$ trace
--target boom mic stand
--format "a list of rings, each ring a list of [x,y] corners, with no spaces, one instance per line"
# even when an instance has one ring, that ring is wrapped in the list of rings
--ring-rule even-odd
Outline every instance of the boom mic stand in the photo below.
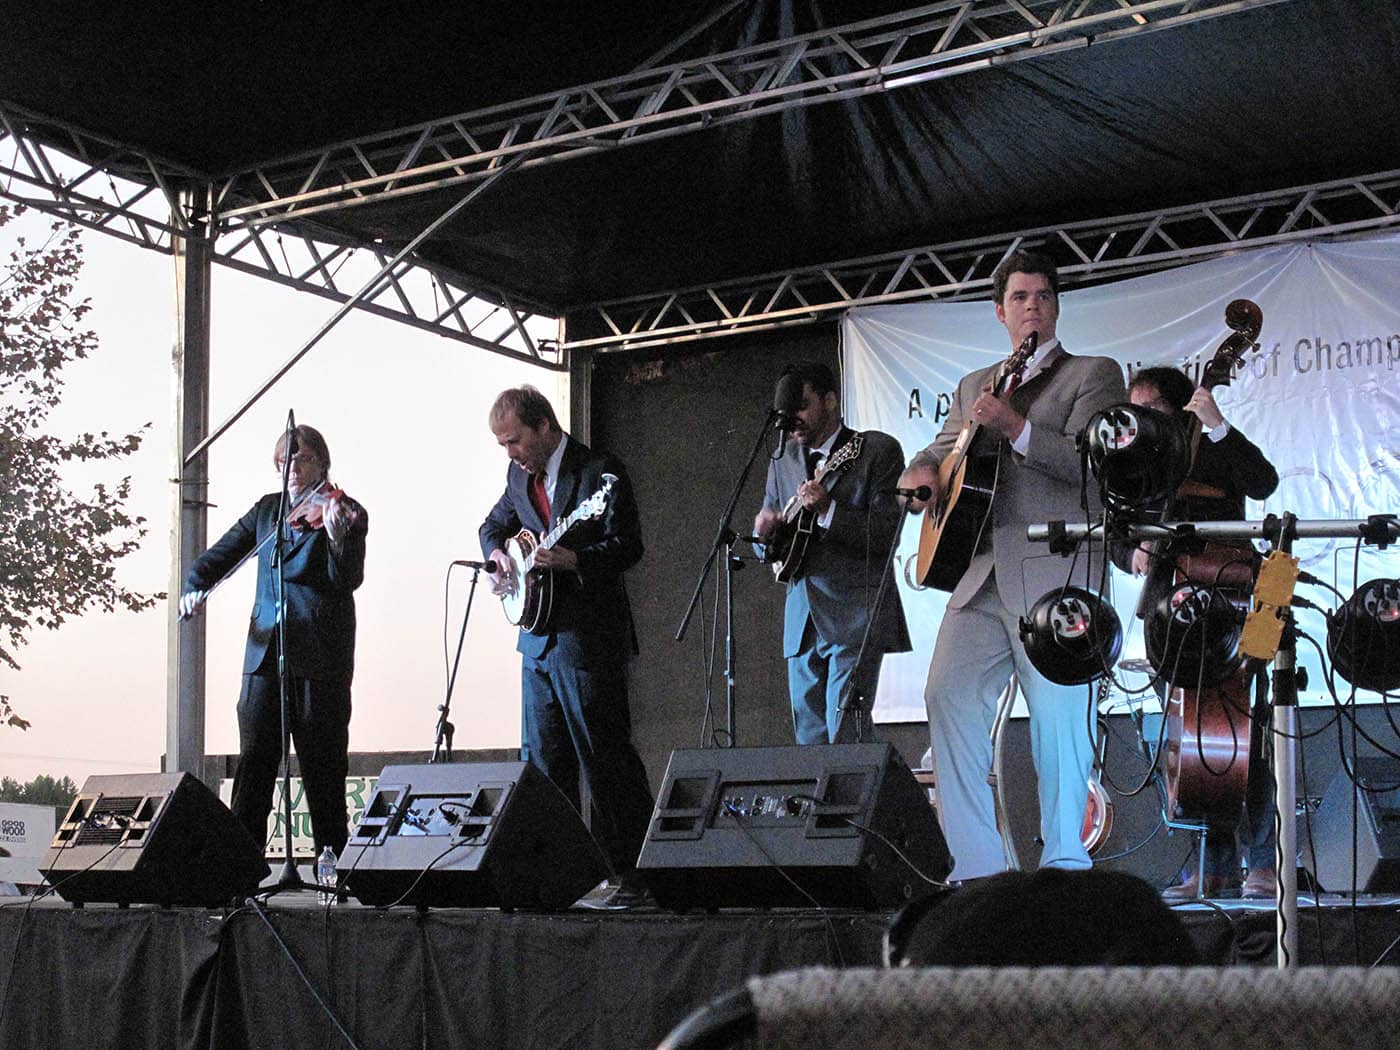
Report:
[[[723,556],[726,605],[725,677],[726,687],[726,746],[736,746],[735,716],[736,672],[733,624],[733,576],[735,557],[732,546],[743,539],[733,532],[731,524],[733,514],[757,458],[771,430],[781,422],[783,414],[775,409],[768,414],[745,464],[734,485],[686,609],[675,635],[677,643],[683,639],[716,559]]]
[[[845,742],[848,716],[853,716],[855,723],[854,738],[857,743],[865,742],[868,729],[866,716],[870,710],[865,704],[869,698],[857,690],[858,675],[868,658],[868,650],[874,622],[888,591],[893,574],[891,568],[901,538],[904,523],[909,515],[907,509],[901,511],[899,524],[894,530],[890,545],[885,555],[879,585],[869,611],[857,656],[851,671],[843,686],[838,703],[838,716],[837,731],[831,743]],[[896,498],[892,496],[885,497],[877,493],[875,498]]]
[[[1297,873],[1296,788],[1298,671],[1296,665],[1296,634],[1290,607],[1281,605],[1277,611],[1284,624],[1273,660],[1272,699],[1274,710],[1273,768],[1275,783],[1276,870],[1276,958],[1278,968],[1297,967]],[[1394,517],[1384,518],[1300,521],[1287,512],[1281,518],[1271,514],[1261,521],[1189,522],[1150,524],[1128,523],[1121,533],[1129,541],[1199,538],[1266,540],[1274,550],[1287,554],[1297,538],[1350,538],[1369,543],[1394,543],[1400,536],[1400,525]],[[1052,551],[1071,549],[1099,527],[1053,522],[1028,526],[1027,537],[1030,542],[1049,542]]]
[[[469,563],[472,570],[469,593],[463,615],[459,636],[448,682],[444,702],[437,708],[440,712],[436,728],[434,749],[429,763],[451,762],[454,727],[449,720],[450,707],[469,619],[482,565],[478,563]]]

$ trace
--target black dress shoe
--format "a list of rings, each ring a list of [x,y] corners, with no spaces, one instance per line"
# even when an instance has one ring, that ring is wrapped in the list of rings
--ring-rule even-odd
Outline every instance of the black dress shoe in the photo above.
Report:
[[[578,906],[594,910],[617,911],[656,908],[657,904],[649,889],[638,880],[625,878],[603,898],[594,898],[586,897],[577,902]]]

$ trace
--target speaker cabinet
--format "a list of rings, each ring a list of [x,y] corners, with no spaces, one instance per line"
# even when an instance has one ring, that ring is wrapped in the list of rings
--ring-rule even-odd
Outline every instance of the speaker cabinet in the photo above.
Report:
[[[527,762],[407,765],[385,767],[338,865],[338,874],[346,890],[368,905],[406,904],[421,907],[498,907],[506,909],[550,910],[566,908],[608,876],[607,862],[572,805],[553,783]]]
[[[1328,892],[1345,893],[1352,891],[1353,812],[1356,818],[1356,888],[1362,892],[1394,892],[1400,889],[1400,761],[1387,756],[1355,758],[1356,785],[1342,769],[1334,775],[1313,818],[1314,873],[1320,886]],[[1302,829],[1298,838],[1305,850],[1309,844]]]
[[[924,790],[889,743],[765,748],[677,750],[671,756],[638,865],[659,903],[672,909],[732,907],[821,907],[889,908],[933,889],[927,879],[944,880],[950,868],[947,848]]]
[[[140,903],[218,907],[255,892],[270,870],[262,855],[262,844],[255,840],[212,791],[190,774],[174,772],[93,776],[87,780],[57,830],[39,869],[61,897],[71,902]]]

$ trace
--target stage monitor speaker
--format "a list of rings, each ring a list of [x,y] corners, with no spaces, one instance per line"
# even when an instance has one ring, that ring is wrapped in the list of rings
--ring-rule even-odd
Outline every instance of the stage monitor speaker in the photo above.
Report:
[[[442,764],[386,766],[336,869],[344,886],[363,903],[377,906],[401,904],[423,907],[498,907],[506,909],[549,910],[566,908],[608,876],[608,866],[598,846],[563,793],[539,771],[526,762]]]
[[[1361,892],[1400,892],[1400,761],[1386,756],[1362,757],[1355,759],[1356,784],[1352,782],[1345,769],[1336,772],[1312,818],[1314,862],[1313,871],[1320,886],[1328,892],[1350,893],[1353,883],[1353,812],[1356,817],[1356,844],[1355,886]],[[1299,836],[1306,861],[1308,842],[1301,828]]]
[[[929,880],[944,880],[950,868],[947,849],[926,793],[889,743],[817,746],[681,750],[672,753],[638,864],[658,902],[669,909],[735,907],[845,907],[870,909],[894,907],[935,888]]]
[[[254,892],[271,871],[262,855],[262,847],[208,787],[187,772],[89,776],[60,824],[39,869],[63,899],[78,903],[154,904],[220,907]]]

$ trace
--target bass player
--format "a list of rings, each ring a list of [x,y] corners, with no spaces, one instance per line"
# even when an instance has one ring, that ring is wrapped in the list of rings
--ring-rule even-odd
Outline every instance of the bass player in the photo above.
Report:
[[[892,493],[905,461],[896,439],[878,431],[855,432],[842,423],[837,382],[832,370],[820,362],[790,365],[779,382],[780,400],[790,391],[789,422],[793,438],[782,457],[769,462],[764,503],[755,520],[754,533],[785,561],[777,575],[786,582],[783,651],[787,664],[795,738],[799,745],[855,740],[858,715],[842,719],[841,701],[859,705],[862,715],[874,694],[884,653],[911,650],[901,602],[893,582],[889,553],[904,513]],[[802,546],[793,550],[794,536]]]
[[[915,455],[898,483],[901,488],[932,487],[935,513],[944,496],[939,487],[939,466],[955,447],[965,426],[980,426],[995,480],[986,516],[975,536],[967,567],[955,579],[935,645],[925,691],[940,819],[955,864],[951,878],[961,882],[998,873],[1007,867],[987,776],[992,757],[989,735],[999,694],[1014,672],[1029,706],[1032,755],[1038,778],[1043,867],[1085,869],[1091,862],[1081,836],[1094,748],[1088,690],[1052,684],[1032,667],[1019,636],[1019,620],[1044,593],[1069,584],[1091,586],[1101,572],[1101,562],[1082,551],[1072,563],[1027,540],[1027,525],[1050,520],[1084,521],[1087,513],[1081,506],[1081,463],[1075,439],[1094,413],[1126,400],[1122,369],[1108,357],[1073,357],[1057,339],[1058,275],[1052,259],[1019,250],[1006,257],[993,274],[995,314],[1008,331],[1012,350],[1023,347],[1034,333],[1036,348],[1018,381],[993,388],[1001,366],[982,368],[959,381],[945,425],[930,446]]]
[[[654,805],[645,768],[631,740],[627,678],[629,658],[637,652],[636,635],[623,575],[643,554],[639,513],[624,466],[613,456],[596,453],[562,431],[550,402],[532,385],[502,391],[489,412],[489,426],[509,459],[505,490],[478,530],[483,553],[498,567],[510,564],[505,549],[523,529],[539,536],[613,478],[602,514],[582,520],[555,545],[535,551],[534,566],[548,576],[553,593],[549,616],[532,631],[520,630],[516,649],[522,654],[523,759],[537,766],[579,809],[579,773],[585,777],[599,818],[593,828],[610,861],[617,886],[602,906],[616,908],[646,906],[651,898],[634,870]],[[497,571],[493,588],[500,595],[512,582],[507,573]]]

